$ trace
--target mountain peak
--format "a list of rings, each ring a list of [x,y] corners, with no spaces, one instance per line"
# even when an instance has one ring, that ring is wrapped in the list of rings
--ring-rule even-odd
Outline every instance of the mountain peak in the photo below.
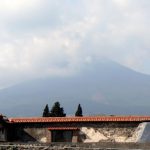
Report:
[[[1,104],[0,108],[2,112],[8,116],[18,116],[18,114],[25,116],[41,115],[43,108],[46,104],[52,105],[56,101],[60,101],[66,110],[67,114],[74,114],[76,107],[80,102],[83,107],[83,112],[87,114],[105,114],[103,113],[110,114],[140,114],[138,113],[146,114],[150,113],[148,106],[150,106],[149,99],[150,95],[149,91],[150,87],[150,77],[139,73],[111,61],[100,61],[88,60],[89,62],[84,64],[80,67],[80,71],[72,76],[65,76],[49,77],[41,79],[38,79],[22,83],[0,91],[0,96]]]

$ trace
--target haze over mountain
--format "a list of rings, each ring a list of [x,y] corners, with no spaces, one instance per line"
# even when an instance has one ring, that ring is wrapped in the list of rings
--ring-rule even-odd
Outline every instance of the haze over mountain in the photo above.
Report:
[[[13,86],[5,89],[0,90],[0,97],[1,103],[0,108],[0,112],[8,116],[41,116],[43,110],[46,104],[51,108],[55,101],[59,101],[61,105],[64,109],[67,115],[74,115],[78,104],[80,103],[83,108],[83,114],[89,115],[96,114],[138,114],[145,115],[150,114],[150,100],[149,102],[150,94],[149,90],[150,88],[150,76],[136,72],[121,65],[111,61],[107,61],[103,62],[95,61],[95,62],[84,64],[81,68],[76,74],[69,76],[59,76],[46,78],[27,81]]]

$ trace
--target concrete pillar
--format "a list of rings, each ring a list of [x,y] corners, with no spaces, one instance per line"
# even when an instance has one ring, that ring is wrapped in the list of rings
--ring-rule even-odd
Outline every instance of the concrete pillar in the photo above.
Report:
[[[72,141],[73,143],[77,143],[78,141],[79,130],[74,130],[73,133]]]
[[[49,131],[48,143],[51,143],[52,141],[52,131],[49,130]]]

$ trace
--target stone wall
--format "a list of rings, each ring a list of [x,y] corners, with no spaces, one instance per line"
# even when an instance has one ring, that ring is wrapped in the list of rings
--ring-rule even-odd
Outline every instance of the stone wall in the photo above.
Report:
[[[7,132],[5,128],[0,128],[0,141],[4,141],[2,142],[7,141],[7,135],[6,137],[7,133]]]
[[[15,139],[11,141],[24,142],[32,142],[47,143],[51,143],[52,141],[52,131],[51,131],[44,127],[44,128],[29,127],[27,128],[17,128],[15,132],[13,133],[15,133],[14,138]],[[74,143],[77,143],[78,141],[78,134],[79,136],[78,132],[79,134],[78,130],[76,131],[77,130],[73,131],[72,132],[72,137],[71,141]],[[63,132],[62,130],[61,132]],[[65,140],[64,142],[66,142]]]
[[[90,142],[124,142],[136,142],[137,138],[137,131],[139,124],[137,123],[104,123],[102,124],[96,124],[85,126],[80,128],[80,131],[79,136],[81,141],[85,143]]]
[[[41,124],[41,125],[34,124],[19,126],[17,126],[16,125],[14,134],[17,134],[13,137],[16,137],[15,141],[28,142],[34,142],[47,143],[51,143],[52,141],[52,135],[50,130],[48,130],[48,127],[52,126],[55,127],[76,127],[80,130],[73,130],[72,138],[72,142],[76,143],[77,142],[81,142],[85,143],[90,142],[106,142],[104,141],[111,142],[135,142],[136,134],[135,134],[138,128],[139,124],[138,122],[99,122],[95,123],[81,122],[83,123],[79,123],[59,124],[44,124],[46,125]]]
[[[15,135],[14,134],[14,139],[11,141],[26,142],[33,142],[46,143],[50,143],[51,141],[51,132],[46,128],[34,128],[36,127],[32,128],[34,127],[22,128],[22,127],[20,128],[16,128],[14,133]]]
[[[37,141],[41,143],[50,143],[51,141],[51,132],[46,128],[25,128],[24,130],[27,134],[31,136]]]

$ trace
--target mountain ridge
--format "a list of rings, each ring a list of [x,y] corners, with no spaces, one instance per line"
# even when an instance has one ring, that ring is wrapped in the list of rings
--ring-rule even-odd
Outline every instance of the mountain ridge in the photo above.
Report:
[[[59,101],[64,108],[67,114],[74,114],[79,102],[83,108],[83,114],[133,114],[150,114],[150,110],[149,109],[150,105],[149,100],[150,95],[149,91],[150,87],[150,76],[143,74],[139,73],[121,65],[114,62],[92,62],[94,63],[87,64],[81,67],[81,70],[73,76],[59,77],[53,77],[33,80],[18,84],[13,86],[6,89],[0,90],[0,95],[1,107],[0,105],[1,112],[9,116],[40,116],[46,104],[49,104],[50,109],[55,101]]]

